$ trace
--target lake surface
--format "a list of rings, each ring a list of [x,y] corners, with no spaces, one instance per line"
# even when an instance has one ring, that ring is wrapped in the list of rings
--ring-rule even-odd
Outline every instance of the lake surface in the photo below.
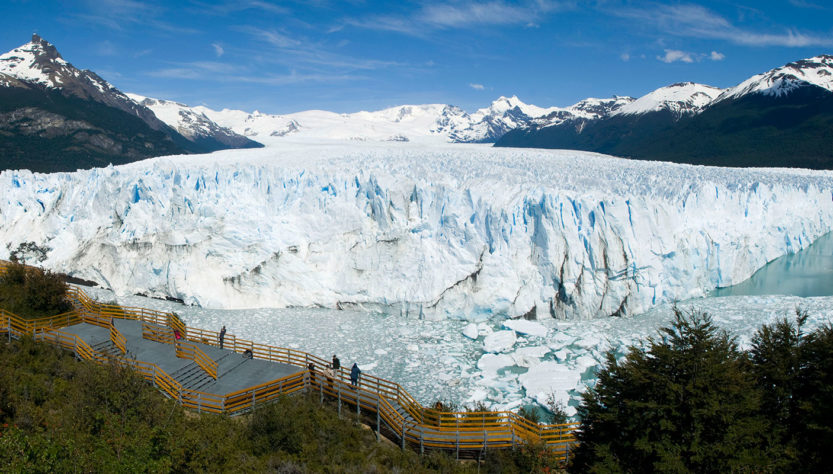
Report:
[[[717,297],[726,296],[785,295],[804,297],[833,296],[833,231],[821,237],[802,251],[777,258],[760,269],[747,280],[736,285],[714,290],[709,296]]]

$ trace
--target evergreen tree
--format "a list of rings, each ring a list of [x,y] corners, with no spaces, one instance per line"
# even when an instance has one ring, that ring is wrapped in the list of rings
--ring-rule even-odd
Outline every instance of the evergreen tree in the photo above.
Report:
[[[617,361],[613,353],[608,352],[606,366],[599,372],[596,388],[586,391],[579,413],[581,424],[571,469],[576,472],[726,472],[747,469],[759,470],[768,464],[767,454],[759,433],[768,430],[767,420],[759,414],[760,396],[750,372],[750,362],[726,333],[717,329],[707,314],[694,312],[687,315],[676,309],[672,326],[661,329],[657,337],[648,339],[646,347],[631,347],[623,362]]]
[[[750,358],[752,362],[752,372],[761,391],[762,396],[761,413],[771,421],[772,429],[761,435],[766,437],[772,451],[772,465],[784,469],[795,467],[798,457],[794,434],[797,430],[795,412],[795,396],[800,368],[803,337],[802,328],[808,316],[806,312],[796,311],[796,323],[783,319],[771,325],[763,325],[753,337]]]
[[[805,472],[827,472],[833,464],[833,327],[827,325],[808,335],[804,340],[801,347],[801,365],[794,391],[795,405],[794,436],[801,468]]]

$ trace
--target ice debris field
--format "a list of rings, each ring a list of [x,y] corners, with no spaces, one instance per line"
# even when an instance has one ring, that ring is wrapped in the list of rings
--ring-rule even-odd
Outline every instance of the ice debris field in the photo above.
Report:
[[[833,173],[801,170],[714,168],[628,160],[577,151],[496,149],[480,145],[438,145],[288,141],[274,147],[152,159],[118,167],[45,175],[10,170],[0,174],[0,237],[2,258],[24,241],[50,248],[43,266],[101,283],[121,295],[140,293],[179,298],[190,304],[219,309],[310,307],[375,310],[412,319],[459,319],[477,323],[496,316],[579,319],[638,314],[658,304],[701,296],[716,287],[739,283],[771,259],[803,248],[833,228]],[[484,336],[494,348],[511,343],[509,333]]]
[[[231,335],[283,347],[296,348],[327,358],[336,353],[344,364],[358,363],[362,370],[400,383],[422,403],[427,404],[440,400],[461,406],[473,406],[479,402],[496,409],[516,409],[520,406],[545,405],[550,396],[565,404],[569,415],[574,415],[584,389],[595,384],[597,371],[607,350],[613,349],[618,357],[623,357],[628,347],[657,334],[657,328],[668,325],[673,316],[672,305],[666,303],[634,317],[562,321],[551,319],[539,321],[492,319],[477,323],[451,319],[425,320],[388,313],[306,308],[238,310],[212,310],[134,296],[115,297],[109,290],[85,289],[100,300],[177,312],[191,326],[217,330],[224,324]],[[784,317],[793,318],[797,307],[808,311],[807,331],[833,320],[833,297],[802,298],[789,296],[730,296],[717,298],[700,298],[678,303],[683,311],[700,310],[712,315],[717,325],[736,337],[741,347],[748,347],[751,337],[760,326]]]

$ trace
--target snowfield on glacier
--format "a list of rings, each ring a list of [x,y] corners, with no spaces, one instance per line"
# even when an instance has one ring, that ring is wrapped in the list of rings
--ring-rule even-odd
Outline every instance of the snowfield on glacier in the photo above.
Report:
[[[263,150],[227,150],[207,155],[161,157],[118,167],[45,175],[13,170],[0,173],[0,239],[8,245],[0,250],[3,259],[21,242],[33,241],[50,249],[44,266],[98,282],[122,295],[139,292],[179,298],[202,307],[230,309],[280,307],[377,308],[426,319],[455,318],[482,321],[494,315],[581,318],[634,314],[657,304],[700,296],[716,287],[739,283],[772,258],[803,248],[833,228],[833,173],[799,170],[714,168],[627,160],[579,151],[495,149],[479,145],[424,145],[405,143],[286,142]]]

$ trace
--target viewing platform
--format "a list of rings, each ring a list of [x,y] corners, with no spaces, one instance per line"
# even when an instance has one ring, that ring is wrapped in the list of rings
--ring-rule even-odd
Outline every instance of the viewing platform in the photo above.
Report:
[[[67,293],[73,309],[67,313],[40,319],[25,319],[0,309],[0,337],[17,338],[28,336],[58,345],[74,352],[77,358],[104,364],[124,364],[133,368],[168,397],[177,400],[182,406],[199,412],[222,413],[233,416],[253,411],[259,405],[293,393],[304,392],[335,403],[339,412],[349,411],[375,429],[377,437],[384,436],[398,443],[404,450],[408,446],[422,453],[429,448],[456,452],[457,457],[479,456],[486,449],[511,448],[527,443],[542,443],[565,458],[576,441],[574,431],[577,424],[539,424],[508,411],[443,411],[422,406],[399,384],[363,373],[358,386],[351,385],[349,371],[342,368],[330,378],[322,370],[330,361],[302,351],[265,345],[226,334],[223,347],[219,348],[219,333],[186,326],[176,315],[147,309],[101,304],[93,300],[77,287],[70,286]],[[0,274],[6,266],[0,261]]]

